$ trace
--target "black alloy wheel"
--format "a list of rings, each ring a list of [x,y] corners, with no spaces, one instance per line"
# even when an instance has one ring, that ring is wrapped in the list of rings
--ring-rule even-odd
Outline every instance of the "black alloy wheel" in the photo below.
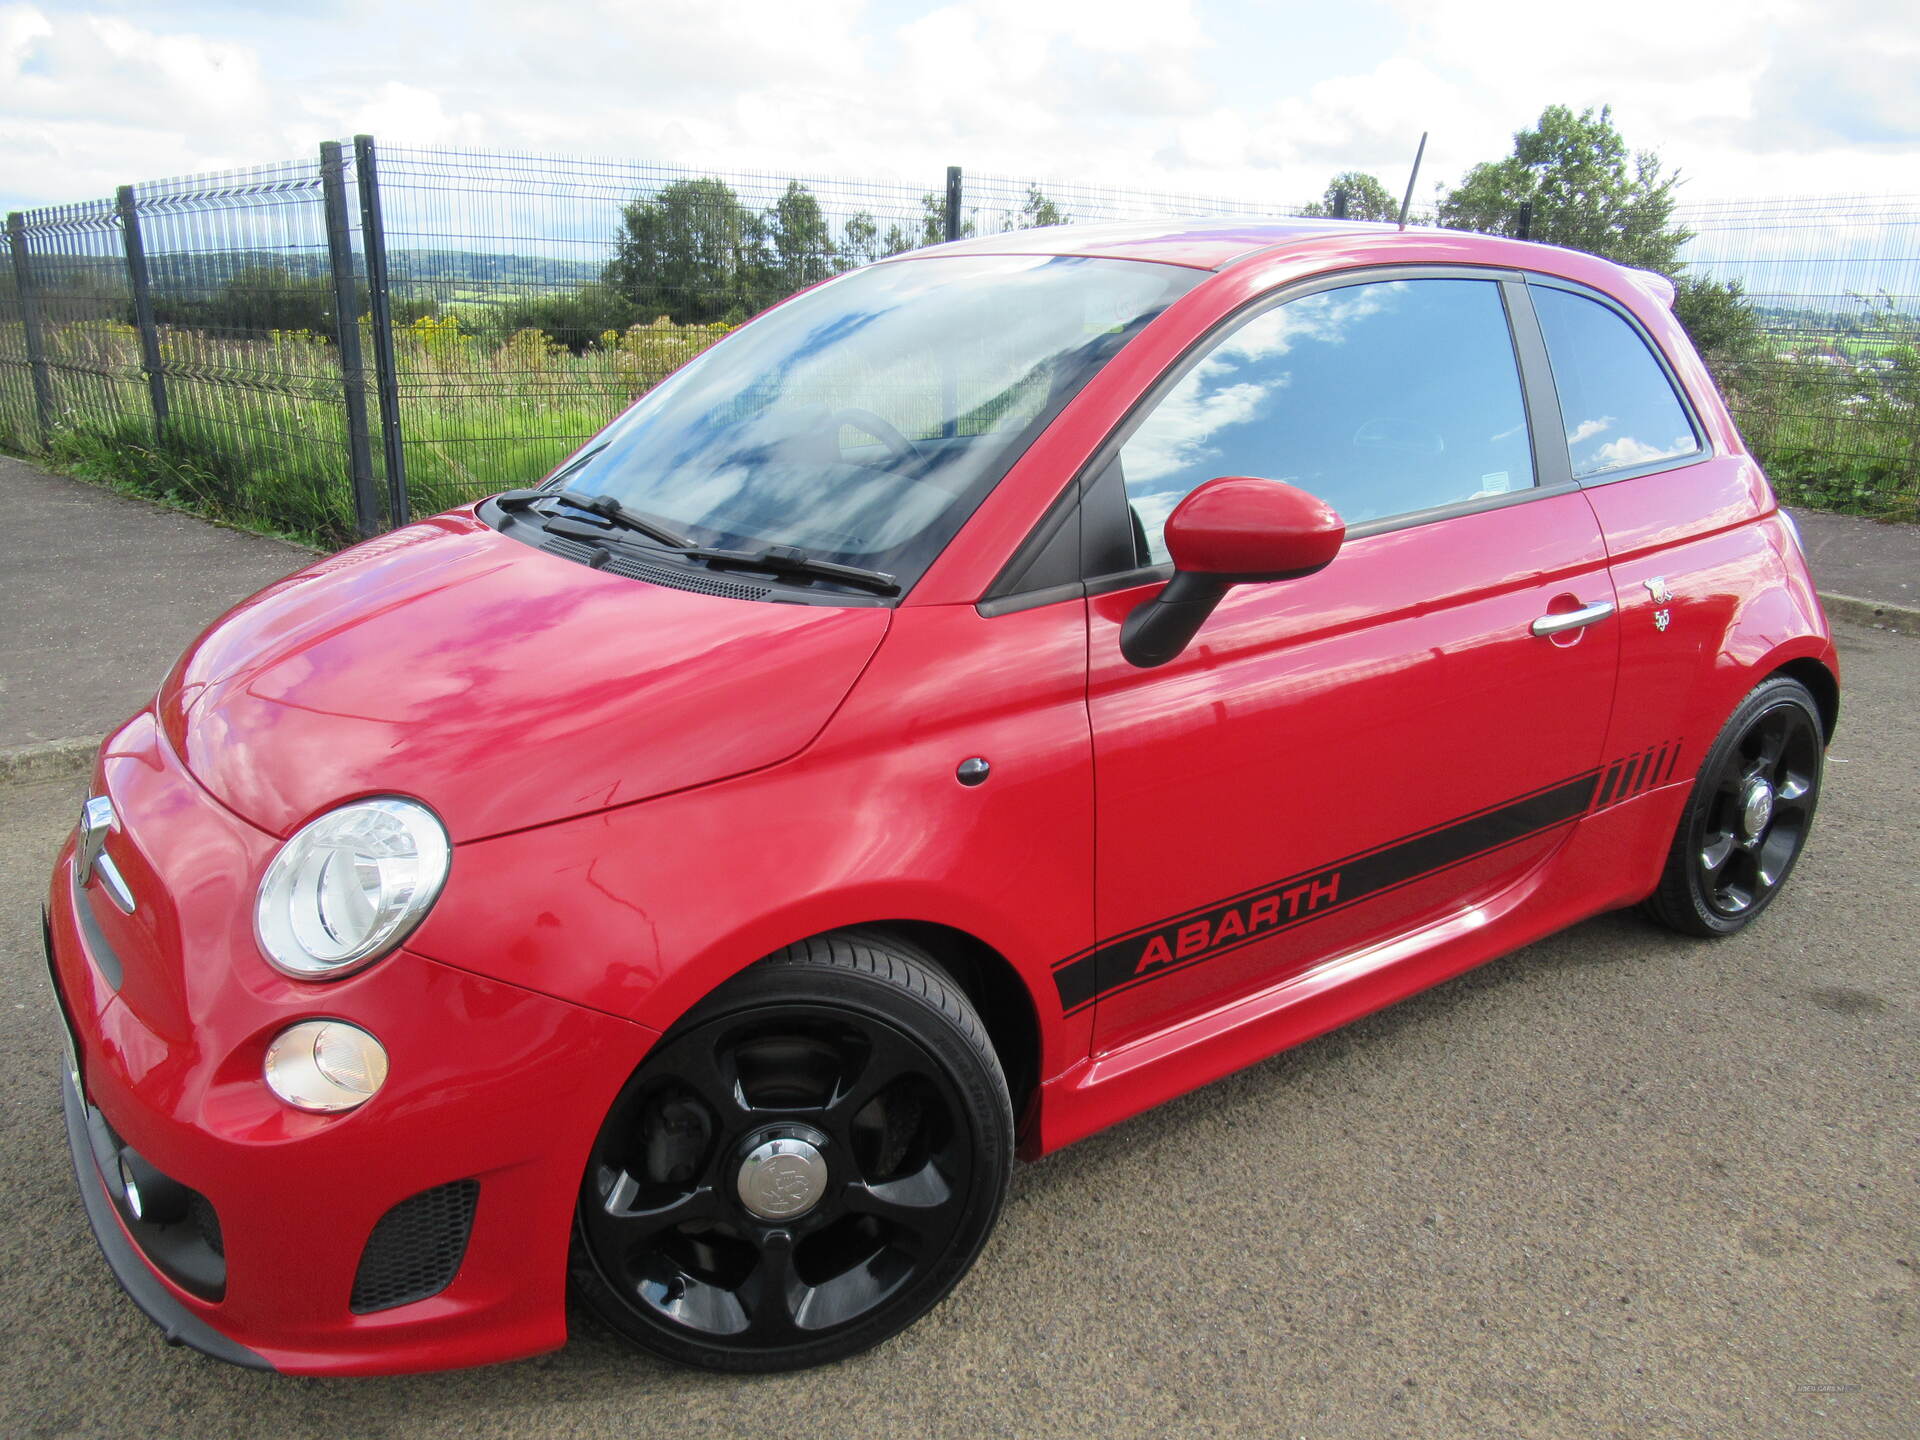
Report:
[[[1696,778],[1659,886],[1645,907],[1656,919],[1682,933],[1704,936],[1729,935],[1749,924],[1775,897],[1791,872],[1810,831],[1821,783],[1824,749],[1822,721],[1812,695],[1796,680],[1775,676],[1750,693],[1727,722]]]
[[[615,1100],[590,1157],[577,1210],[570,1270],[576,1293],[625,1340],[668,1359],[723,1370],[784,1370],[825,1363],[865,1350],[910,1324],[946,1294],[971,1265],[996,1220],[1010,1174],[1014,1128],[1006,1084],[983,1025],[953,981],[915,949],[844,933],[790,947],[721,987],[658,1045]]]

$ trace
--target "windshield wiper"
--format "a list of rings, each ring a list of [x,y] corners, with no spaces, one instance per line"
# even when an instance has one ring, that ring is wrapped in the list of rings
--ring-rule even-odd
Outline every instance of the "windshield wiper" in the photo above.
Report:
[[[559,492],[558,500],[563,504],[596,516],[619,528],[638,533],[676,550],[692,551],[696,548],[693,540],[626,507],[608,495],[590,495],[571,490]]]
[[[754,552],[688,546],[685,551],[689,556],[706,560],[717,567],[756,570],[768,573],[825,579],[869,589],[883,595],[898,595],[901,588],[895,576],[879,571],[822,560],[797,547],[789,546],[769,546]]]
[[[558,493],[552,487],[556,481],[578,469],[594,456],[608,448],[610,441],[604,441],[580,453],[537,486],[511,490],[494,497],[494,503],[509,513],[530,508],[536,501],[555,497]]]
[[[757,551],[739,551],[701,546],[689,538],[620,504],[610,496],[538,489],[512,491],[497,497],[495,503],[508,512],[531,508],[537,501],[550,499],[595,518],[593,522],[537,512],[546,531],[572,539],[594,542],[605,540],[611,528],[636,532],[690,559],[704,560],[714,567],[753,570],[780,575],[822,579],[863,588],[888,596],[900,594],[901,586],[893,574],[822,560],[795,546],[769,546]]]

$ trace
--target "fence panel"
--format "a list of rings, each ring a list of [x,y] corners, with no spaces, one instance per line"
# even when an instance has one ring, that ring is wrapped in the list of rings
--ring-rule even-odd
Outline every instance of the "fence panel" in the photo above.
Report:
[[[172,416],[151,483],[212,513],[339,543],[357,534],[320,166],[317,158],[139,185],[135,188]]]
[[[124,419],[146,411],[146,383],[128,287],[120,221],[113,200],[105,199],[25,211],[11,237],[24,252],[30,283],[16,307],[22,321],[37,319],[38,347],[44,363],[46,431],[39,439],[77,434],[132,439]],[[17,263],[13,277],[17,288],[21,278]],[[23,335],[23,350],[36,338]]]
[[[423,514],[536,479],[674,368],[767,304],[842,270],[940,238],[943,197],[930,186],[683,170],[616,160],[380,146],[378,160],[407,482],[414,512]]]
[[[676,366],[764,307],[815,281],[924,244],[1045,224],[1308,213],[1314,206],[976,173],[875,180],[689,170],[618,160],[404,147],[374,149],[364,140],[339,152],[339,204],[331,257],[319,158],[132,186],[127,196],[27,212],[19,224],[42,360],[35,366],[13,253],[0,246],[0,445],[78,459],[211,513],[341,543],[410,510],[421,515],[535,479]],[[1863,513],[1920,516],[1920,195],[1713,202],[1683,206],[1683,312],[1726,390],[1737,420],[1786,499]],[[1630,216],[1601,221],[1535,209],[1489,222],[1550,242],[1616,253]],[[145,356],[129,279],[127,214],[140,230],[153,323]],[[1726,306],[1692,280],[1739,283],[1747,306]],[[384,213],[385,248],[369,262],[365,237]],[[359,448],[377,409],[383,443]]]
[[[1685,207],[1676,218],[1698,233],[1682,252],[1693,272],[1739,283],[1758,323],[1753,340],[1715,366],[1742,434],[1762,457],[1782,499],[1835,509],[1920,519],[1920,196],[1839,196],[1810,199],[1741,200]]]
[[[33,371],[28,350],[26,327],[10,243],[0,234],[0,447],[22,453],[39,446]]]

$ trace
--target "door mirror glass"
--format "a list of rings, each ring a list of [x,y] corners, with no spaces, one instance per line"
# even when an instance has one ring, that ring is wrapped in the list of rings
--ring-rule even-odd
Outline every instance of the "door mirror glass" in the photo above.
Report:
[[[1194,489],[1167,518],[1164,537],[1177,572],[1160,593],[1129,614],[1121,632],[1121,651],[1130,664],[1147,669],[1178,657],[1232,585],[1280,580],[1314,573],[1333,561],[1345,537],[1345,522],[1327,503],[1286,482],[1240,476],[1216,478]]]

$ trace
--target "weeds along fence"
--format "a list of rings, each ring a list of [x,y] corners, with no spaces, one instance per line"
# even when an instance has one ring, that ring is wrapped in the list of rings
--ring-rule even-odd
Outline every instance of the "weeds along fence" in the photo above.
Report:
[[[336,544],[538,477],[671,370],[767,304],[829,275],[946,238],[1047,224],[1171,216],[1317,213],[1317,208],[947,172],[929,184],[688,171],[621,161],[382,146],[362,138],[322,145],[313,159],[123,187],[116,197],[10,215],[0,283],[0,443],[226,518]],[[1920,512],[1919,203],[1817,200],[1694,207],[1688,271],[1742,282],[1746,302],[1727,335],[1701,336],[1746,432],[1789,499],[1866,513]],[[1489,227],[1600,249],[1608,238],[1521,212]]]

